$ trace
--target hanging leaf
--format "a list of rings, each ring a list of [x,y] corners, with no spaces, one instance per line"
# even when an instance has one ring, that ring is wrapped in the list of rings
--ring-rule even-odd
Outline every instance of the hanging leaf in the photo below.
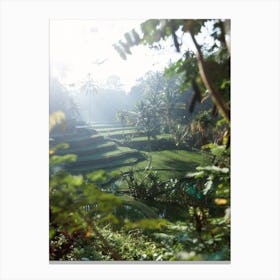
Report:
[[[129,45],[124,43],[120,40],[119,43],[122,47],[123,49],[126,53],[127,54],[132,54],[130,50],[130,49]]]
[[[186,178],[200,178],[204,176],[205,174],[205,172],[204,171],[200,171],[198,172],[188,173],[186,176]]]
[[[212,177],[209,177],[206,183],[204,184],[205,188],[203,190],[203,195],[206,195],[211,189],[213,185],[213,182]]]
[[[130,47],[134,45],[134,44],[131,37],[130,33],[125,33],[124,36],[128,45],[129,47],[130,45]]]
[[[113,46],[117,52],[118,52],[122,59],[126,60],[126,54],[125,53],[118,45],[114,44]]]
[[[195,168],[200,171],[207,171],[221,173],[228,173],[229,171],[229,169],[227,168],[222,168],[212,165],[214,166],[209,166],[199,167]]]
[[[141,40],[139,35],[138,34],[135,30],[134,28],[132,31],[132,35],[134,42],[134,43],[132,44],[137,45],[139,44]]]

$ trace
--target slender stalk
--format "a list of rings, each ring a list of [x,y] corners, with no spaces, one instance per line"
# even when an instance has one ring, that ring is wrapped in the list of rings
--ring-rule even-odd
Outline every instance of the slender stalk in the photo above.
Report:
[[[212,96],[214,100],[215,103],[223,115],[226,119],[229,124],[230,122],[230,112],[221,95],[217,90],[215,90],[214,86],[209,76],[209,75],[200,47],[196,40],[192,30],[190,30],[190,34],[193,42],[196,48],[197,52],[196,54],[198,63],[199,71],[200,75],[205,86]]]

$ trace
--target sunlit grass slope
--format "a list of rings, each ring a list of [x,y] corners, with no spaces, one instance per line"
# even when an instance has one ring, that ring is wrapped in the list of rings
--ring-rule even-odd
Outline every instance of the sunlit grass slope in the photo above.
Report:
[[[90,129],[81,129],[76,133],[55,137],[52,143],[54,145],[61,143],[67,143],[70,147],[67,149],[62,149],[55,152],[59,155],[70,154],[77,154],[77,161],[73,163],[68,163],[65,167],[73,173],[87,173],[92,171],[101,169],[110,170],[113,168],[117,168],[125,166],[130,166],[139,162],[140,161],[145,159],[140,151],[126,147],[121,147],[116,144],[97,132],[92,126]],[[105,124],[109,127],[114,127],[113,125]],[[102,128],[102,123],[98,125]],[[119,128],[116,125],[115,128]]]
[[[60,150],[56,153],[63,155],[69,153],[78,155],[77,161],[66,166],[72,173],[85,173],[100,169],[120,171],[126,171],[132,168],[137,169],[145,169],[151,158],[151,168],[158,171],[162,178],[168,178],[178,176],[182,176],[188,172],[193,171],[199,165],[204,164],[205,159],[202,154],[197,153],[184,150],[178,150],[169,148],[170,141],[172,141],[170,134],[164,134],[158,135],[156,139],[151,140],[152,145],[157,151],[148,152],[146,148],[148,144],[146,136],[139,136],[139,132],[132,127],[128,126],[124,127],[118,123],[100,123],[91,125],[89,128],[84,129],[79,133],[57,137],[54,142],[55,144],[64,142],[69,144],[69,148],[65,150]],[[131,136],[129,143],[129,147],[119,145],[120,139],[125,136]]]
[[[195,169],[197,166],[206,164],[205,158],[203,155],[196,152],[192,152],[184,150],[166,150],[162,151],[159,151],[147,153],[147,154],[151,159],[151,163],[150,167],[154,170],[158,170],[161,177],[166,179],[171,178],[177,176],[182,176],[189,172],[195,171]],[[140,162],[135,165],[135,170],[140,169],[145,169],[150,161],[146,160],[141,162]],[[122,171],[129,170],[126,168],[121,168]]]

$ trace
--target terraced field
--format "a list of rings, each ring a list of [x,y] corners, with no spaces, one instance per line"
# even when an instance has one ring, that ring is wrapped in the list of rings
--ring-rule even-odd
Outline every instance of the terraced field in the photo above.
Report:
[[[156,170],[160,174],[161,178],[166,179],[178,176],[182,176],[189,172],[193,172],[197,166],[202,164],[207,164],[206,159],[200,154],[196,152],[192,152],[184,150],[163,150],[161,151],[157,151],[149,153],[149,160],[139,162],[135,165],[135,169],[140,170],[145,168],[149,164],[152,169]],[[125,168],[122,168],[122,171],[125,171]]]
[[[143,138],[143,133],[140,132],[135,129],[135,127],[129,126],[123,126],[117,123],[112,123],[110,124],[96,124],[92,126],[97,133],[103,136],[103,137],[117,141],[124,139],[128,137],[132,138],[142,136]]]
[[[130,137],[128,141],[124,141],[123,145],[143,152],[146,158],[133,165],[135,170],[143,170],[149,165],[153,169],[158,171],[161,177],[165,179],[177,176],[183,176],[188,172],[194,171],[196,166],[201,165],[208,164],[206,158],[201,154],[193,151],[179,150],[174,143],[171,134],[162,134],[151,140],[152,153],[147,150],[147,137],[139,132],[136,132]],[[106,126],[99,125],[98,127],[94,127],[98,132],[105,137],[109,137],[113,141],[118,141],[130,135],[133,128],[128,126],[124,127],[116,127],[116,124],[110,125],[104,125]],[[118,170],[123,172],[128,171],[131,167],[131,165],[127,166],[125,165],[118,167]],[[123,138],[120,137],[121,134]]]
[[[54,152],[58,155],[77,154],[77,161],[65,164],[64,167],[73,174],[86,174],[98,170],[125,172],[129,172],[131,168],[141,176],[143,171],[148,167],[158,172],[158,175],[164,180],[180,176],[184,176],[187,172],[195,170],[196,166],[203,164],[204,159],[202,155],[196,152],[184,150],[179,150],[174,143],[170,134],[162,134],[151,140],[149,149],[147,148],[148,144],[147,137],[133,127],[127,126],[124,127],[117,123],[100,123],[85,127],[78,128],[72,134],[52,136],[51,147],[61,143],[66,143],[70,146],[66,149],[59,149]],[[174,210],[171,206],[170,211],[165,204],[149,205],[142,201],[138,201],[129,195],[129,187],[127,183],[122,177],[110,183],[123,201],[124,209],[118,214],[124,218],[128,216],[132,219],[151,218],[161,217],[162,213],[176,219],[183,216],[179,209]]]
[[[70,147],[67,149],[61,149],[56,151],[56,155],[77,154],[77,161],[75,162],[66,164],[65,167],[74,174],[81,173],[86,173],[100,169],[109,170],[125,166],[130,166],[146,159],[140,151],[126,147],[122,147],[115,143],[113,140],[121,136],[119,132],[124,129],[117,125],[119,124],[98,124],[85,128],[78,128],[75,133],[59,136],[52,137],[51,146],[54,146],[60,143],[67,143]],[[130,133],[136,133],[135,131]]]
[[[184,150],[178,150],[173,142],[170,134],[162,134],[151,140],[152,152],[148,152],[147,145],[147,137],[133,127],[129,126],[123,126],[118,123],[95,123],[90,126],[77,129],[76,133],[54,137],[52,145],[60,143],[68,143],[70,148],[63,150],[58,150],[56,154],[61,155],[72,153],[77,155],[77,162],[66,164],[66,168],[74,174],[81,173],[86,173],[100,169],[109,170],[126,171],[133,167],[137,170],[145,169],[149,164],[154,170],[158,170],[164,178],[185,174],[186,172],[194,170],[195,167],[203,163],[204,159],[202,155],[197,153]]]

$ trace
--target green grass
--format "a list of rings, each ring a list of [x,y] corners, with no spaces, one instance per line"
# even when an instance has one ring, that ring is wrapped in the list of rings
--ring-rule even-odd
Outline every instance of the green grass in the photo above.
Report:
[[[121,168],[125,166],[132,166],[139,162],[139,157],[133,156],[128,157],[123,159],[117,159],[113,160],[109,163],[103,163],[90,165],[81,167],[78,165],[74,166],[76,167],[71,167],[71,171],[76,174],[81,173],[87,173],[91,172],[95,170],[99,170],[116,171],[120,171]]]
[[[125,130],[109,131],[102,132],[98,131],[99,135],[110,137],[114,136],[131,135],[139,133],[140,132],[134,129],[127,129]]]
[[[146,141],[147,141],[147,136],[135,136],[137,137],[133,137],[131,140],[131,142]],[[172,135],[170,134],[161,134],[159,135],[158,135],[156,139],[160,140],[161,139],[171,139],[172,137]],[[155,138],[151,138],[152,141]]]
[[[62,150],[63,149],[58,150],[58,154],[63,154],[72,153],[74,154],[80,152],[92,151],[93,150],[108,147],[117,147],[115,143],[110,141],[107,141],[103,143],[94,143],[94,142],[89,145],[86,145],[83,147],[70,148]]]
[[[145,169],[149,160],[143,160],[144,158],[140,151],[130,148],[116,145],[115,143],[102,137],[109,137],[116,138],[123,135],[131,135],[130,146],[134,147],[134,143],[138,149],[144,149],[143,145],[148,144],[146,136],[139,136],[139,131],[130,126],[122,127],[120,123],[98,123],[91,126],[90,129],[95,130],[98,134],[94,133],[87,135],[72,135],[61,138],[62,142],[70,143],[70,148],[66,150],[61,151],[62,154],[67,153],[75,153],[79,154],[77,163],[70,167],[78,171],[88,171],[96,169],[102,169],[120,171],[126,171],[133,167],[136,169]],[[200,153],[183,150],[167,150],[168,148],[162,146],[163,151],[155,151],[150,153],[144,152],[152,158],[151,168],[156,169],[164,169],[158,173],[163,179],[183,175],[190,171],[194,171],[196,166],[204,164],[204,157]],[[168,140],[172,138],[172,134],[162,134],[150,140],[157,146],[157,140]],[[136,145],[137,143],[141,145]]]
[[[91,160],[101,159],[106,158],[110,158],[110,157],[119,155],[126,154],[129,156],[129,154],[134,153],[132,154],[139,152],[136,150],[125,147],[118,147],[116,150],[105,152],[96,153],[91,155],[86,156],[78,157],[78,161]]]
[[[151,167],[155,170],[158,169],[165,169],[159,172],[160,176],[164,179],[166,179],[178,176],[182,176],[189,172],[193,172],[197,166],[206,164],[205,160],[203,155],[196,152],[191,152],[183,150],[166,150],[162,151],[152,152],[148,154],[152,157]],[[135,169],[143,169],[147,167],[148,162],[147,160],[139,163],[135,165]],[[121,171],[127,171],[129,168],[121,168]]]
[[[89,139],[93,140],[93,141],[100,138],[101,135],[99,134],[94,134],[92,135],[84,135],[78,136],[80,135],[74,136],[72,136],[65,140],[65,143],[68,139],[68,142],[77,142]]]
[[[76,173],[79,172],[90,172],[91,170],[102,169],[108,170],[114,168],[116,169],[125,166],[130,166],[144,159],[143,155],[137,150],[127,147],[120,147],[115,143],[105,138],[100,134],[95,132],[96,133],[88,133],[88,135],[81,135],[77,134],[67,135],[56,138],[53,144],[61,142],[65,143],[69,143],[70,147],[64,150],[62,149],[57,151],[57,154],[67,154],[71,153],[79,155],[77,161],[68,165],[67,168],[68,168]],[[119,129],[112,133],[114,134],[118,134],[122,133]],[[109,128],[106,128],[107,134],[109,134]],[[108,126],[112,126],[110,123]],[[132,132],[129,129],[128,132]],[[115,128],[118,126],[114,126]]]
[[[134,129],[135,131],[135,127],[131,126],[119,127],[114,126],[116,127],[111,127],[107,128],[109,127],[103,128],[95,128],[95,130],[99,133],[113,132],[115,131],[130,130]]]
[[[79,147],[79,148],[87,146],[92,144],[103,143],[104,143],[104,138],[102,135],[96,134],[92,134],[94,135],[70,135],[62,137],[58,137],[53,140],[55,141],[52,141],[51,146],[57,145],[57,144],[61,143],[65,143],[69,144],[71,149],[75,149]]]
[[[91,128],[95,129],[108,128],[121,127],[121,124],[117,122],[113,123],[99,123],[91,124],[90,127]]]

